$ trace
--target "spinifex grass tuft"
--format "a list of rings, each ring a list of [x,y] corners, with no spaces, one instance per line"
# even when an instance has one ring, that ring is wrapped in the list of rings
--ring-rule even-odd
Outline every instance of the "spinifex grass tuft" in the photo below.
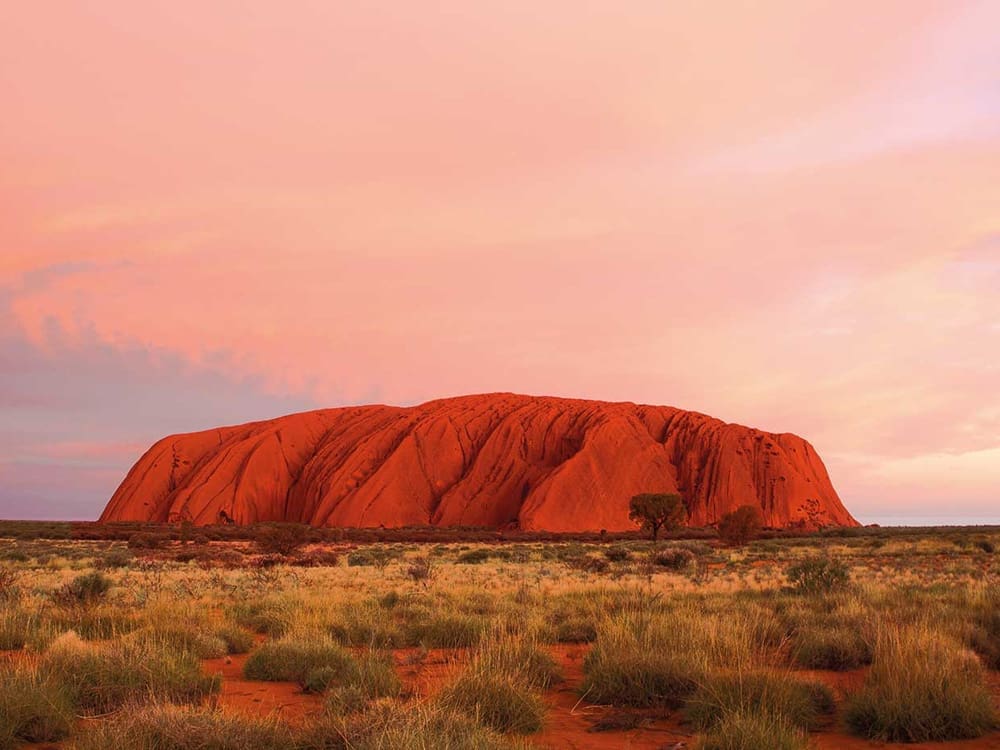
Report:
[[[0,667],[0,750],[9,750],[20,746],[21,742],[45,742],[58,741],[69,734],[73,717],[73,707],[67,690],[55,680],[28,666]]]
[[[918,742],[973,738],[984,734],[996,726],[998,719],[990,693],[985,684],[983,671],[975,655],[925,623],[911,626],[886,625],[879,630],[871,669],[862,688],[849,699],[845,719],[851,730],[860,735],[885,741]]]
[[[782,715],[742,709],[723,716],[701,739],[696,746],[696,750],[807,750],[808,740],[806,733]]]
[[[41,658],[39,665],[40,673],[64,686],[76,706],[86,714],[100,714],[115,710],[127,703],[157,699],[181,702],[197,702],[219,689],[219,679],[205,676],[197,657],[189,651],[176,649],[175,644],[151,639],[128,639],[97,645],[82,641],[70,632],[58,638]]]
[[[287,750],[296,746],[292,729],[274,718],[231,715],[202,708],[181,707],[169,704],[158,704],[134,709],[106,721],[94,722],[73,745],[75,750],[190,750],[197,748],[216,750]]]
[[[751,671],[747,672],[726,672],[713,674],[704,679],[685,704],[685,716],[698,729],[709,729],[729,715],[737,713],[783,717],[801,729],[816,729],[823,718],[833,711],[833,699],[831,691],[820,683],[800,682],[786,672],[768,671]]]

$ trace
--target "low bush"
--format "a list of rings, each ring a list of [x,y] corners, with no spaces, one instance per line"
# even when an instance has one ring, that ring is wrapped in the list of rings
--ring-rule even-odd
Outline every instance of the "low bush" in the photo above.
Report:
[[[154,550],[159,549],[169,542],[169,536],[161,533],[145,532],[137,532],[128,537],[127,547],[132,550]]]
[[[24,563],[31,559],[29,554],[24,549],[14,546],[0,551],[0,560],[8,562]]]
[[[260,551],[266,555],[279,555],[285,557],[291,555],[310,541],[310,527],[304,524],[290,523],[275,523],[273,524],[263,524],[254,528],[254,541]]]
[[[333,550],[325,549],[314,549],[298,555],[290,561],[291,565],[299,567],[335,567],[339,564],[340,558],[339,553]]]
[[[731,545],[742,545],[760,536],[764,521],[761,509],[755,505],[744,505],[724,515],[717,526],[720,539],[725,543]]]
[[[52,597],[55,602],[61,606],[69,607],[74,606],[86,606],[94,603],[105,597],[112,585],[111,580],[100,571],[93,571],[78,576],[53,592]]]
[[[686,570],[692,567],[696,560],[696,554],[689,550],[681,547],[670,547],[653,551],[650,557],[650,562],[654,565],[658,567],[673,571],[681,571]]]
[[[489,560],[491,556],[491,551],[487,548],[478,548],[470,550],[464,551],[457,556],[456,561],[459,564],[480,564]]]
[[[98,564],[102,569],[118,569],[127,567],[134,561],[134,557],[130,550],[124,547],[116,546],[111,549],[99,559]]]
[[[347,558],[347,564],[352,567],[359,566],[373,566],[383,570],[386,567],[392,562],[398,560],[402,557],[403,551],[392,547],[376,546],[356,550],[350,553]]]
[[[614,547],[610,547],[604,550],[604,554],[607,559],[612,562],[624,562],[630,559],[632,553],[625,547],[618,546]]]
[[[846,588],[850,582],[850,570],[846,564],[824,555],[807,557],[789,568],[786,574],[789,581],[795,591],[804,594],[817,594],[834,592]]]
[[[878,632],[872,666],[861,689],[849,698],[845,718],[848,727],[857,734],[882,741],[899,742],[939,741],[979,737],[997,725],[997,717],[981,666],[975,656],[928,625],[914,626],[885,626]]]

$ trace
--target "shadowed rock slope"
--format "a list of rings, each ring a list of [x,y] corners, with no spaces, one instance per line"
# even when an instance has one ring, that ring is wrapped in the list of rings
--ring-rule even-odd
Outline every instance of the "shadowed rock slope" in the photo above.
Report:
[[[640,492],[681,492],[689,508],[692,525],[708,525],[742,504],[759,505],[769,526],[858,525],[842,504],[818,455],[804,439],[791,434],[771,434],[670,407],[500,394],[441,399],[413,407],[367,406],[317,410],[259,422],[167,437],[156,443],[131,470],[101,515],[101,521],[191,521],[195,523],[291,521],[323,526],[466,525],[566,531],[635,529],[628,517],[629,497]]]

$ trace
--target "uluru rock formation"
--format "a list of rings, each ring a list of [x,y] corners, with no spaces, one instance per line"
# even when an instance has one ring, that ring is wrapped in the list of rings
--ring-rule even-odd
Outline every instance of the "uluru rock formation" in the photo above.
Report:
[[[418,525],[515,527],[532,530],[573,531],[635,529],[628,517],[629,498],[640,492],[680,492],[688,506],[691,525],[708,525],[742,504],[759,505],[769,527],[858,525],[841,502],[818,455],[806,440],[791,434],[772,434],[671,407],[504,394],[490,394],[437,400],[413,407],[366,406],[316,410],[259,422],[167,437],[155,443],[130,471],[101,516],[101,521],[192,521],[197,524],[291,521],[321,526],[392,527]]]

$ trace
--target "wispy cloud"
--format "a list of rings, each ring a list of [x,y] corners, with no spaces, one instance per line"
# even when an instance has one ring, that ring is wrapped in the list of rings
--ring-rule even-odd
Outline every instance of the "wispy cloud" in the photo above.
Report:
[[[19,493],[69,502],[31,466],[108,471],[86,491],[94,514],[129,459],[115,451],[179,431],[324,405],[372,401],[407,403],[458,393],[504,390],[677,404],[769,429],[801,432],[825,454],[849,507],[909,507],[912,491],[899,477],[943,466],[937,456],[986,455],[1000,446],[998,260],[1000,256],[1000,108],[995,87],[997,4],[886,1],[860,25],[854,10],[834,4],[782,1],[713,7],[700,3],[447,3],[433,6],[250,2],[237,15],[224,3],[188,10],[174,3],[113,0],[99,9],[67,8],[56,18],[27,2],[7,12],[0,54],[0,98],[19,114],[0,123],[0,373],[0,399]],[[983,510],[995,478],[970,458],[960,498],[941,485],[921,495],[923,506]]]

